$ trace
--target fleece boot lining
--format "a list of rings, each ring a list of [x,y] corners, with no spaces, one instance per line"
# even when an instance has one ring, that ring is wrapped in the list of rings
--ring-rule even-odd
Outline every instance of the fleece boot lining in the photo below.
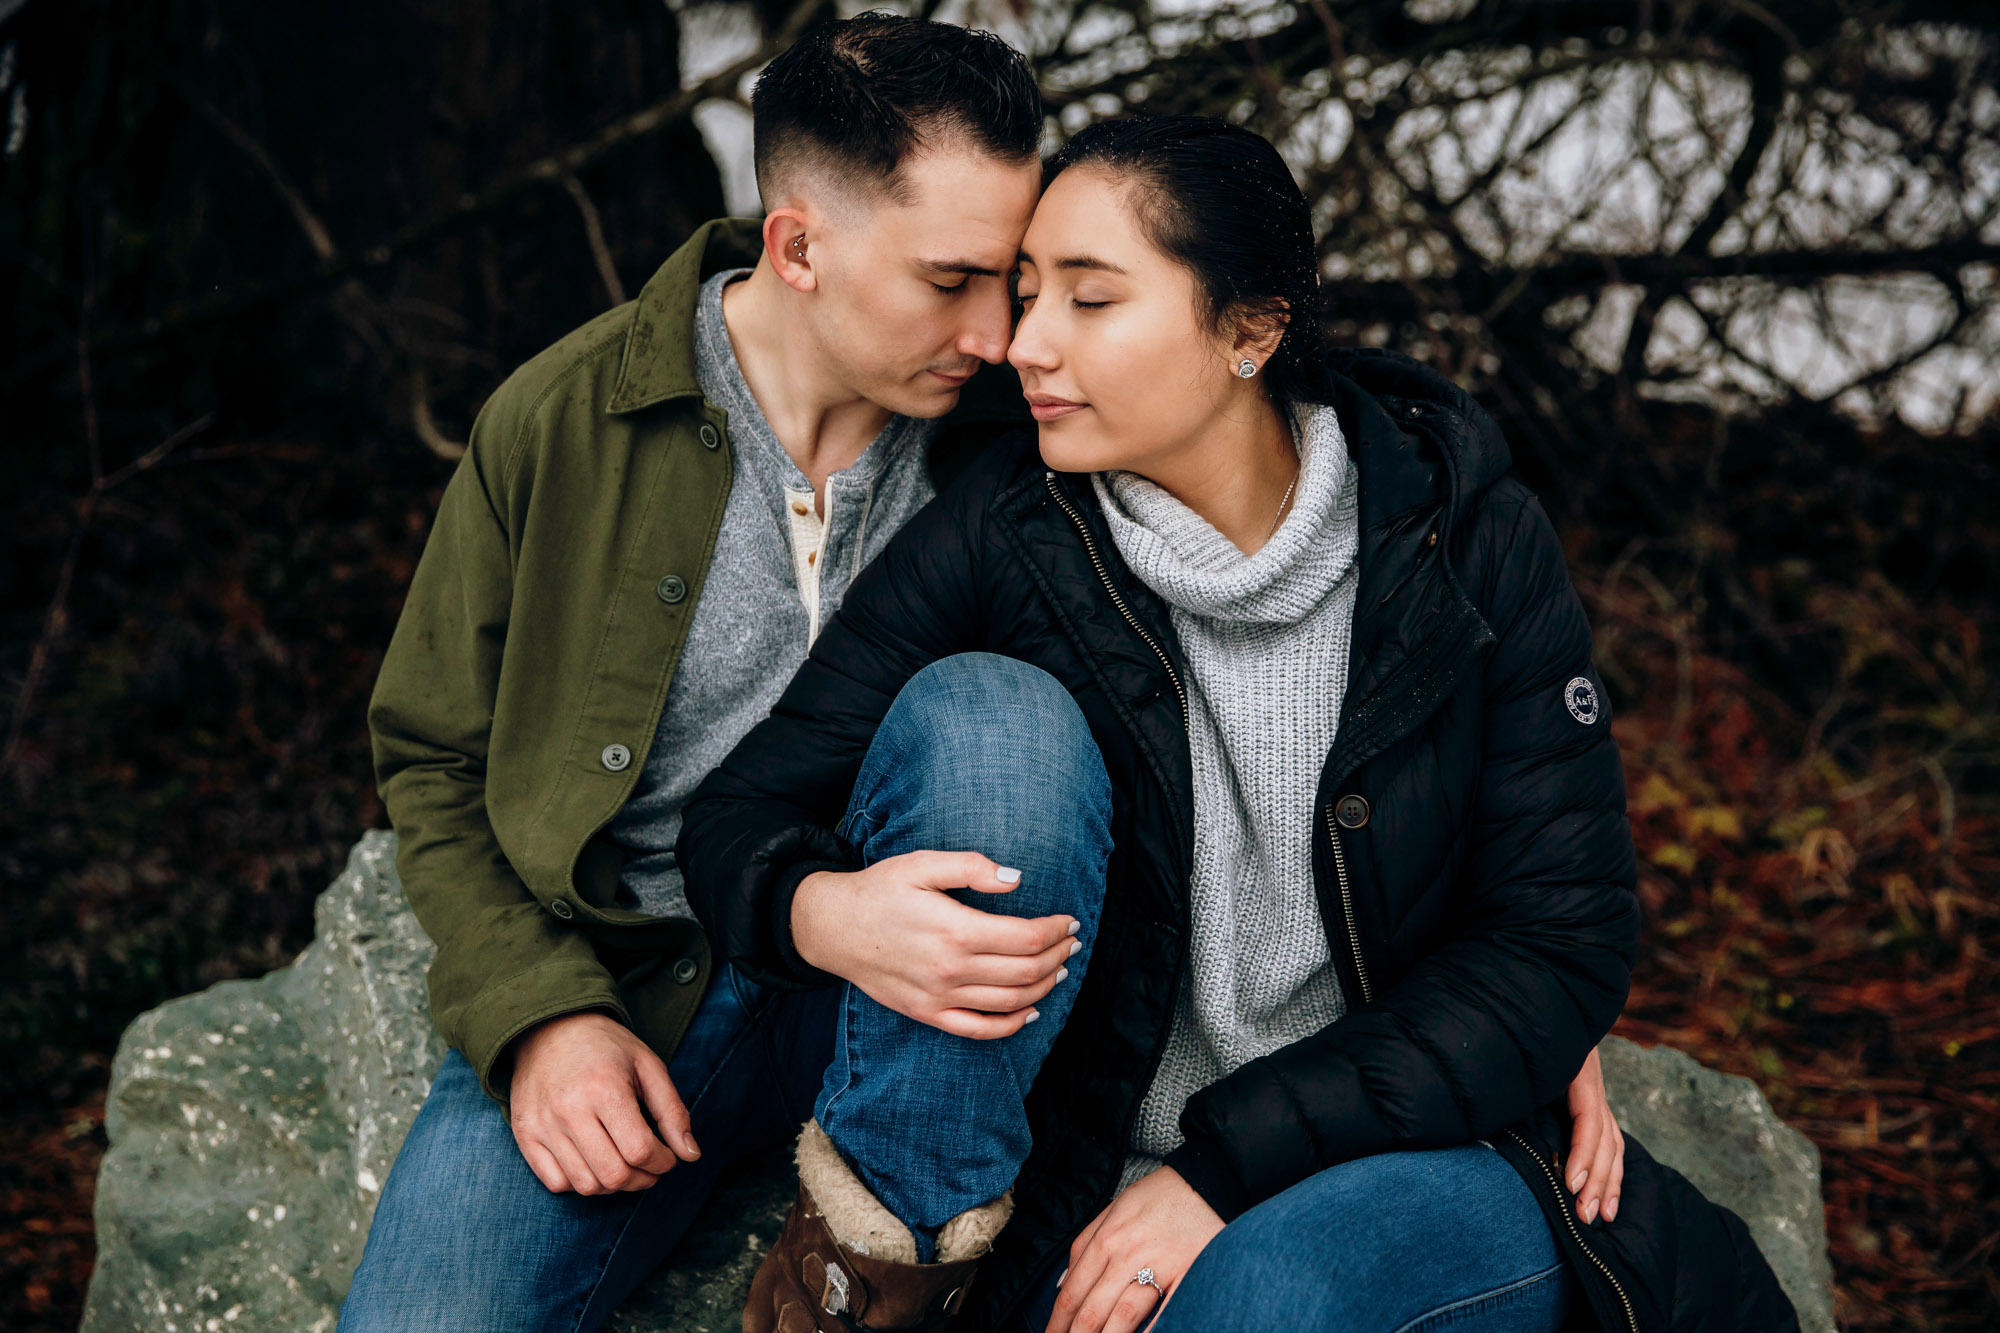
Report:
[[[796,1148],[800,1180],[838,1243],[860,1254],[896,1263],[916,1264],[916,1241],[909,1228],[884,1207],[847,1163],[815,1120],[805,1124]],[[955,1216],[939,1230],[936,1262],[949,1262],[976,1257],[990,1251],[999,1232],[1012,1214],[1011,1190],[996,1199]]]

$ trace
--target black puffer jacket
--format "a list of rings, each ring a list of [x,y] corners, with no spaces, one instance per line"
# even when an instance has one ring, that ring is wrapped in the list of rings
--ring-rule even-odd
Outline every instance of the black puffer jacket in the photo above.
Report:
[[[1321,914],[1349,1007],[1339,1022],[1234,1073],[1191,1099],[1181,1120],[1188,1142],[1169,1160],[1226,1220],[1329,1165],[1385,1151],[1491,1141],[1535,1189],[1603,1327],[1628,1332],[1792,1328],[1797,1322],[1741,1223],[1632,1144],[1617,1222],[1585,1226],[1560,1185],[1566,1085],[1623,1006],[1639,927],[1622,773],[1585,620],[1553,531],[1529,491],[1505,476],[1509,455],[1492,422],[1456,387],[1405,357],[1361,351],[1336,358],[1334,403],[1359,470],[1361,543],[1350,674],[1335,742],[1321,773],[1313,854]],[[1046,669],[1074,694],[1103,753],[1115,792],[1110,881],[1097,943],[1075,1010],[1029,1096],[1035,1146],[1016,1189],[1017,1209],[973,1306],[975,1326],[999,1327],[1114,1193],[1134,1117],[1164,1043],[1187,949],[1193,801],[1180,657],[1167,609],[1119,560],[1086,477],[1047,473],[1026,433],[995,446],[904,530],[861,577],[777,706],[690,799],[678,848],[692,905],[723,955],[766,982],[801,986],[831,981],[800,959],[789,937],[790,895],[812,869],[855,867],[855,850],[833,835],[873,732],[903,684],[930,661],[969,650],[1004,654]]]

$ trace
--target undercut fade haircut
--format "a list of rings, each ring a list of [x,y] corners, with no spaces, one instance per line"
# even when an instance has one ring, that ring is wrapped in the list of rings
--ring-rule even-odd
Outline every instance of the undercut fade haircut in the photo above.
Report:
[[[905,197],[899,171],[909,154],[942,141],[957,140],[1008,163],[1028,163],[1037,159],[1044,114],[1039,88],[1023,55],[991,33],[890,13],[873,11],[816,25],[770,63],[756,81],[752,99],[755,170],[766,204],[801,170],[821,170],[897,198]]]

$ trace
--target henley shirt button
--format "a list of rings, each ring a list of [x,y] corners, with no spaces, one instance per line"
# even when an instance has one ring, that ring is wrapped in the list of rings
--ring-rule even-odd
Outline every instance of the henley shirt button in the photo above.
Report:
[[[573,918],[573,909],[565,900],[557,899],[548,903],[548,910],[556,917],[566,921]]]
[[[624,771],[631,763],[632,755],[628,748],[621,744],[614,743],[605,747],[601,754],[601,761],[605,769],[614,773]]]
[[[1438,533],[1434,530],[1427,535],[1426,543],[1428,547],[1436,547],[1438,540]]]
[[[712,450],[718,448],[720,443],[720,436],[713,424],[705,424],[700,427],[699,437],[703,445]]]
[[[1341,827],[1351,830],[1359,829],[1368,822],[1370,815],[1370,806],[1366,799],[1357,794],[1349,794],[1339,799],[1335,807],[1335,818]]]
[[[671,574],[662,578],[656,586],[657,596],[665,603],[670,605],[677,604],[684,600],[687,592],[686,582],[679,576]]]
[[[676,961],[672,969],[672,976],[677,983],[685,985],[692,982],[699,973],[699,966],[694,959],[684,957]]]

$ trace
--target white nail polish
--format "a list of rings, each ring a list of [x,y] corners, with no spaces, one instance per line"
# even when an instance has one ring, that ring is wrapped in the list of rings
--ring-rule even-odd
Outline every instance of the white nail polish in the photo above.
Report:
[[[1080,940],[1072,940],[1069,951],[1067,956],[1074,957],[1083,947]]]
[[[1065,967],[1061,967],[1058,971],[1055,979],[1058,984],[1067,979],[1070,971]]]
[[[1024,1021],[1024,1025],[1033,1023],[1039,1019],[1040,1015],[1038,1010],[1031,1010],[1028,1013]]]
[[[1007,884],[1017,884],[1021,879],[1021,870],[1009,867],[1000,867],[995,874],[1000,882]]]
[[[1068,934],[1074,936],[1079,933],[1081,926],[1080,920],[1072,919],[1068,929]]]

